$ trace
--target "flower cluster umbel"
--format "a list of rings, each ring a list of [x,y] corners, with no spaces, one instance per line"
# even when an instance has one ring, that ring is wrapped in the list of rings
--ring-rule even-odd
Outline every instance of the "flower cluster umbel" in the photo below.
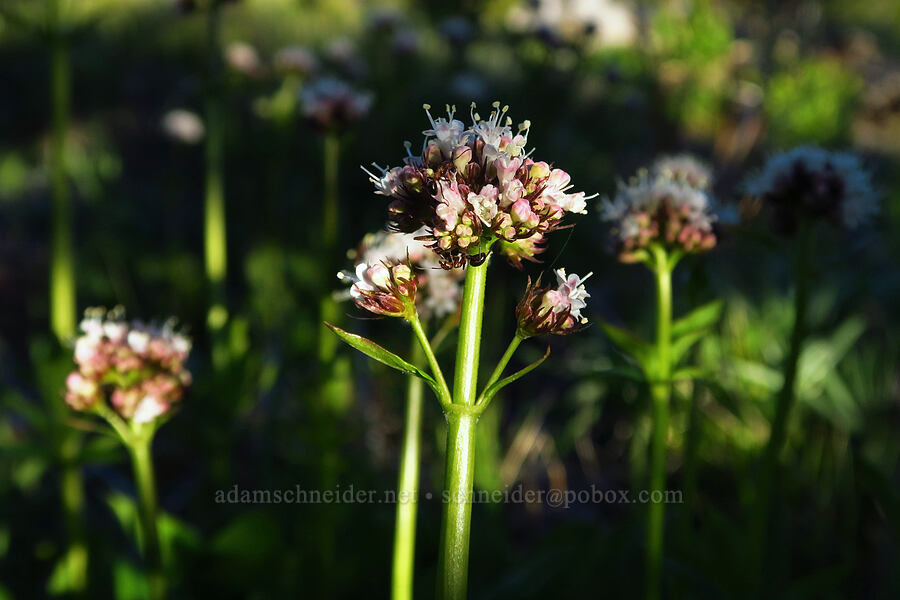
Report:
[[[601,219],[611,223],[615,250],[621,262],[634,262],[642,259],[649,247],[657,243],[669,250],[679,250],[685,253],[707,251],[716,245],[716,236],[712,227],[716,219],[709,193],[711,174],[707,167],[692,157],[682,155],[674,157],[665,157],[657,161],[650,170],[643,169],[627,182],[620,182],[614,199],[605,198],[601,203],[600,212]]]
[[[100,307],[87,310],[80,326],[81,334],[75,341],[74,359],[79,367],[67,376],[65,399],[71,408],[80,411],[95,411],[105,408],[108,403],[121,418],[136,423],[148,423],[169,412],[182,397],[184,388],[191,383],[191,375],[183,366],[191,348],[190,339],[174,330],[174,323],[170,321],[161,327],[150,327],[137,322],[129,323],[124,320],[124,312],[120,307],[108,312]]]
[[[418,237],[428,235],[424,228],[412,234],[381,232],[366,235],[358,249],[350,254],[352,258],[360,259],[353,272],[342,272],[337,275],[342,280],[353,282],[351,289],[351,296],[362,309],[369,310],[370,304],[366,295],[360,293],[361,273],[366,274],[386,261],[396,263],[407,261],[415,276],[417,310],[420,316],[439,318],[456,313],[459,309],[463,271],[440,269],[436,255]],[[385,287],[384,292],[391,291]],[[403,302],[401,297],[398,302]]]
[[[870,175],[862,166],[858,157],[848,153],[830,151],[814,147],[799,147],[790,151],[778,154],[769,159],[760,173],[747,182],[746,192],[762,199],[773,211],[773,228],[781,234],[794,234],[801,222],[822,219],[852,229],[864,223],[878,213],[878,198],[872,187]]]
[[[586,198],[583,192],[571,193],[570,177],[565,171],[531,159],[525,149],[531,124],[526,119],[514,132],[507,108],[495,102],[488,118],[482,120],[473,103],[471,110],[472,123],[468,128],[454,117],[456,108],[447,106],[447,118],[433,118],[428,105],[424,106],[432,128],[423,131],[425,141],[421,155],[412,155],[409,142],[403,167],[385,168],[374,165],[381,175],[369,173],[378,193],[390,198],[389,228],[409,234],[425,227],[425,233],[419,237],[438,255],[441,266],[448,269],[462,266],[468,262],[478,265],[485,260],[487,250],[494,241],[501,240],[501,250],[518,266],[522,260],[535,260],[547,233],[560,228],[566,212],[586,214]]]
[[[555,271],[558,286],[554,288],[550,286],[541,286],[540,278],[534,283],[529,279],[525,292],[516,309],[518,329],[516,334],[522,339],[544,334],[567,335],[581,330],[587,325],[587,319],[580,313],[586,306],[586,299],[590,297],[583,284],[593,273],[588,274],[582,278],[575,274],[567,275],[565,269],[559,269]]]

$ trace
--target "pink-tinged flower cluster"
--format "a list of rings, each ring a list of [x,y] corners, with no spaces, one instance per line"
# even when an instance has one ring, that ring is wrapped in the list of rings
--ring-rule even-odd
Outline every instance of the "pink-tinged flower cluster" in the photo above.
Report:
[[[590,297],[583,284],[593,273],[588,274],[582,278],[574,274],[567,275],[564,269],[559,269],[555,271],[558,287],[541,286],[540,278],[534,283],[529,279],[525,292],[516,309],[519,337],[524,338],[545,334],[567,335],[581,330],[587,325],[587,318],[580,313],[586,306],[586,299]]]
[[[514,133],[507,109],[495,102],[488,119],[482,119],[472,104],[470,127],[454,118],[455,108],[447,107],[447,118],[433,118],[427,104],[425,108],[431,127],[422,132],[426,137],[421,155],[415,156],[409,150],[403,166],[389,169],[376,166],[381,175],[369,173],[378,193],[390,198],[389,227],[395,231],[410,233],[425,227],[425,234],[419,237],[438,255],[441,266],[448,269],[461,266],[468,262],[479,264],[486,259],[486,250],[495,241],[505,242],[500,246],[516,265],[522,260],[534,260],[546,234],[561,227],[565,213],[586,214],[586,198],[583,192],[573,192],[569,174],[542,161],[534,161],[525,150],[531,123],[525,120]]]
[[[769,159],[762,170],[746,184],[746,192],[761,199],[772,209],[774,229],[780,233],[789,235],[794,233],[802,222],[821,219],[852,229],[866,222],[879,212],[878,196],[872,186],[870,174],[864,169],[858,157],[848,153],[830,151],[814,147],[799,147],[790,151],[778,154]]]
[[[78,368],[67,376],[65,398],[70,407],[79,411],[90,411],[107,404],[122,418],[137,423],[148,423],[169,412],[182,397],[184,388],[191,383],[191,375],[183,366],[192,347],[189,338],[175,331],[172,321],[161,327],[152,327],[137,323],[129,323],[124,320],[124,311],[118,308],[108,312],[101,308],[87,309],[80,326],[81,334],[75,341],[74,359]]]
[[[716,245],[716,236],[713,227],[716,219],[708,189],[712,181],[708,168],[695,159],[682,156],[660,159],[650,171],[642,170],[627,182],[620,182],[614,199],[605,198],[601,203],[600,214],[602,220],[610,223],[615,251],[622,262],[636,262],[652,245],[659,245],[671,251],[679,250],[686,253],[708,251]]]
[[[317,128],[323,131],[341,131],[363,118],[368,114],[372,101],[372,95],[368,93],[358,92],[345,82],[331,77],[323,77],[303,87],[300,93],[300,103],[303,116]]]
[[[349,254],[365,265],[381,264],[384,260],[397,262],[408,260],[416,277],[416,301],[418,314],[425,318],[441,318],[458,312],[461,298],[461,285],[464,273],[459,270],[447,270],[440,268],[436,255],[418,237],[427,235],[427,231],[422,229],[410,234],[386,232],[380,232],[366,235],[359,248]],[[341,272],[339,278],[350,281],[355,279],[352,273]]]
[[[409,262],[395,260],[383,259],[371,263],[363,262],[357,265],[353,274],[342,272],[338,274],[339,278],[351,281],[350,295],[356,305],[362,309],[379,315],[395,317],[408,317],[415,308],[417,289],[417,279]]]

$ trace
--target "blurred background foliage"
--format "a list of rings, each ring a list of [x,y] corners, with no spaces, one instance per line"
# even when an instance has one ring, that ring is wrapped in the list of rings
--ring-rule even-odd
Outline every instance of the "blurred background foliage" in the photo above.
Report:
[[[746,523],[792,321],[787,251],[741,193],[740,180],[774,150],[808,142],[862,152],[883,193],[883,218],[864,233],[820,232],[809,342],[800,360],[799,408],[791,425],[779,512],[775,579],[785,598],[896,598],[900,593],[900,440],[900,237],[900,5],[892,0],[747,2],[739,1],[490,0],[379,2],[356,0],[246,0],[221,3],[221,40],[209,44],[207,0],[62,0],[58,29],[38,0],[5,0],[0,6],[0,512],[0,598],[74,596],[65,571],[67,532],[60,506],[61,455],[77,462],[84,474],[89,597],[142,598],[133,495],[125,454],[106,438],[87,431],[75,455],[58,451],[71,427],[87,428],[66,412],[61,395],[71,349],[60,348],[48,330],[48,272],[51,204],[49,39],[62,34],[71,64],[71,112],[65,149],[65,174],[73,201],[77,306],[124,304],[135,318],[177,315],[195,337],[194,386],[179,415],[161,431],[156,444],[165,552],[177,598],[351,597],[387,594],[393,509],[390,505],[216,505],[216,490],[332,486],[390,490],[395,482],[404,385],[401,377],[350,353],[354,393],[323,413],[315,398],[318,299],[332,287],[321,268],[341,258],[323,256],[316,246],[323,193],[321,136],[302,119],[298,93],[326,74],[374,94],[371,113],[340,136],[340,247],[350,248],[384,222],[385,206],[356,165],[398,161],[405,138],[416,142],[425,124],[421,103],[509,102],[514,119],[534,121],[530,140],[545,158],[568,170],[580,189],[603,194],[658,154],[691,150],[716,166],[716,196],[742,217],[714,253],[685,263],[676,275],[676,315],[713,298],[725,299],[724,318],[694,353],[705,377],[678,385],[670,441],[669,487],[685,490],[685,504],[670,507],[664,576],[671,598],[742,598],[749,588]],[[484,417],[478,440],[477,488],[644,489],[648,430],[646,389],[609,369],[629,366],[595,327],[578,336],[551,341],[553,357],[527,384],[511,386]],[[470,584],[472,598],[608,596],[630,598],[640,595],[643,507],[618,503],[567,507],[475,505]],[[556,266],[596,273],[589,283],[592,315],[652,329],[651,279],[640,269],[618,264],[604,251],[600,221],[591,213],[553,238],[543,264],[526,267],[531,275]],[[224,106],[225,194],[228,213],[228,369],[213,369],[205,326],[210,295],[203,268],[204,105],[211,94]],[[512,311],[525,277],[496,260],[486,306],[486,357],[498,356],[514,327]],[[440,505],[425,501],[420,507],[417,596],[431,596]],[[433,402],[426,413],[422,488],[440,490],[443,419]],[[359,331],[404,354],[410,336],[393,322],[363,320],[353,323]],[[542,354],[540,343],[529,343],[515,360],[524,365]],[[225,76],[213,87],[207,66],[223,62]]]

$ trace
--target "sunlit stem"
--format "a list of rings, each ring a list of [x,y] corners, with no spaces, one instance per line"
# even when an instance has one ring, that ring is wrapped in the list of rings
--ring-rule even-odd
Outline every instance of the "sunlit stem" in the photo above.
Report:
[[[393,557],[391,593],[392,600],[412,600],[413,594],[415,547],[419,476],[419,464],[422,408],[424,396],[424,381],[418,377],[408,377],[407,400],[396,503],[396,516]],[[415,330],[412,342],[411,363],[420,367],[425,361],[425,349],[419,343],[419,332]]]
[[[672,293],[671,276],[673,265],[664,249],[658,246],[653,248],[653,264],[656,281],[657,293],[657,333],[656,337],[657,363],[651,377],[652,425],[649,472],[650,476],[649,486],[651,497],[662,497],[655,491],[664,492],[666,480],[666,440],[668,429],[669,415],[671,362],[670,349],[671,343]],[[661,567],[664,544],[664,503],[651,501],[648,507],[646,554],[646,600],[658,600],[661,596]]]
[[[428,338],[425,329],[417,315],[413,314],[408,320],[413,330],[415,341],[419,342],[416,346],[421,349],[427,361],[432,374],[439,385],[441,389],[442,396],[440,400],[443,405],[451,401],[450,392],[448,388],[443,374]]]
[[[138,513],[141,536],[141,550],[146,569],[148,590],[151,600],[161,600],[165,598],[166,586],[162,563],[162,557],[157,525],[157,499],[151,451],[153,435],[132,436],[131,442],[127,446],[131,457],[138,497]]]
[[[448,426],[441,537],[437,587],[437,598],[444,600],[460,600],[466,597],[470,532],[471,526],[471,506],[474,475],[475,427],[478,418],[471,409],[476,401],[483,309],[488,260],[477,266],[468,265],[464,286],[452,405],[446,414]]]
[[[212,340],[214,365],[219,369],[228,362],[227,349],[224,339],[224,330],[228,317],[225,299],[225,284],[227,269],[226,211],[224,181],[224,119],[222,101],[222,94],[220,32],[220,13],[219,2],[213,1],[210,6],[207,21],[208,86],[206,102],[206,119],[204,231],[205,268],[210,291],[210,306],[207,322]]]

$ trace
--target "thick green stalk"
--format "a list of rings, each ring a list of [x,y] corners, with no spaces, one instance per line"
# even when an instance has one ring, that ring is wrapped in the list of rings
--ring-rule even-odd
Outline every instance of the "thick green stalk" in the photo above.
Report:
[[[220,18],[220,9],[217,2],[212,2],[207,19],[207,44],[208,74],[206,106],[205,185],[204,214],[204,234],[205,268],[210,291],[210,306],[207,322],[212,340],[213,363],[219,369],[228,363],[228,352],[224,336],[224,328],[228,318],[225,296],[225,282],[227,270],[227,246],[224,168],[224,119],[222,102],[221,51],[219,38]]]
[[[391,596],[392,600],[413,600],[413,590],[415,546],[419,475],[419,463],[422,411],[424,395],[424,381],[418,377],[408,377],[407,402],[397,495]],[[412,363],[420,367],[425,358],[425,352],[418,342],[415,334],[412,341]]]
[[[162,558],[157,526],[157,499],[151,451],[152,435],[136,439],[128,446],[131,456],[138,497],[138,512],[141,535],[141,548],[146,567],[148,589],[151,600],[162,600],[165,596],[166,587],[162,564]]]
[[[462,600],[466,598],[473,486],[474,480],[475,430],[478,417],[470,412],[453,409],[446,414],[448,422],[446,464],[444,487],[442,523],[437,590],[437,597],[441,600]]]
[[[448,425],[441,537],[437,587],[437,597],[442,600],[460,600],[466,597],[469,543],[471,523],[471,504],[474,478],[475,428],[477,417],[471,409],[476,401],[482,321],[487,267],[487,260],[480,266],[468,266],[464,286],[452,403],[446,414]]]
[[[655,491],[664,491],[666,478],[666,441],[669,417],[671,358],[670,354],[672,309],[671,265],[664,250],[657,248],[655,252],[655,270],[657,289],[657,365],[651,381],[652,415],[652,424],[650,466],[650,487],[651,498]],[[646,561],[646,600],[658,600],[661,596],[661,565],[664,543],[664,503],[652,501],[648,506]]]
[[[783,382],[776,399],[776,411],[763,457],[761,478],[755,516],[752,520],[756,554],[754,558],[757,562],[761,586],[765,578],[767,549],[772,531],[770,520],[774,503],[774,487],[777,476],[779,460],[787,437],[787,428],[796,396],[796,381],[798,373],[799,361],[806,332],[806,315],[808,306],[810,287],[810,273],[813,250],[813,242],[812,233],[807,225],[798,234],[794,271],[795,285],[794,308],[795,316],[790,341],[790,346],[783,368]]]

